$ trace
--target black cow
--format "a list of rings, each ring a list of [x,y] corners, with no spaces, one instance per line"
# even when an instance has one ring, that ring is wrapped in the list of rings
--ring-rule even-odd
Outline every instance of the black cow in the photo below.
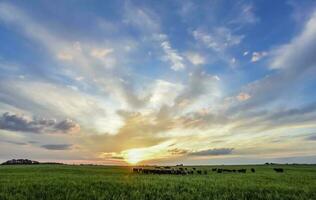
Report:
[[[253,168],[251,168],[251,172],[254,173],[255,173],[255,169]]]
[[[238,172],[241,173],[246,173],[246,169],[239,169]]]
[[[274,168],[274,172],[275,171],[278,173],[283,173],[284,171],[284,169],[282,168]]]

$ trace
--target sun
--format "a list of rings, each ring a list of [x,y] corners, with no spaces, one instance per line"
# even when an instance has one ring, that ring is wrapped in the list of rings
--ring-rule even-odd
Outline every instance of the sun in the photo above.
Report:
[[[129,164],[133,164],[134,165],[138,163],[143,160],[144,160],[144,152],[138,149],[132,149],[134,150],[129,150],[124,157],[125,157],[125,159]]]

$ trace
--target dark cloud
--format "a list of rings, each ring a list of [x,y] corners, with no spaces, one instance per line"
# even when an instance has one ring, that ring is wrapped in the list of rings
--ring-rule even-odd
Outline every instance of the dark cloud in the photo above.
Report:
[[[28,141],[29,144],[37,144],[39,142],[35,141]]]
[[[11,144],[20,145],[27,145],[27,143],[23,142],[14,141],[10,140],[0,140],[0,142],[3,142]]]
[[[68,119],[58,122],[56,120],[52,119],[38,119],[36,118],[30,119],[22,115],[15,114],[6,112],[7,113],[3,113],[0,117],[0,129],[2,129],[12,131],[28,132],[35,133],[41,133],[45,132],[56,133],[65,133],[80,129],[79,125],[72,121]]]
[[[42,145],[41,147],[46,149],[49,150],[67,150],[71,149],[72,145],[70,144],[45,144],[47,145]]]
[[[212,156],[223,155],[227,155],[232,153],[234,149],[232,148],[213,148],[215,149],[210,149],[206,150],[193,152],[188,154],[190,156]]]
[[[305,139],[307,140],[314,141],[316,141],[316,134],[313,134],[309,136]]]
[[[123,160],[125,159],[121,156],[113,156],[110,158],[117,160]]]

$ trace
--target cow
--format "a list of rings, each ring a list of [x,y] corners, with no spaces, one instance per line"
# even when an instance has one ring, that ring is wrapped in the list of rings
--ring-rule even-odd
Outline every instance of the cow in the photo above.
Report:
[[[246,169],[239,169],[238,172],[241,173],[246,173]]]
[[[254,173],[255,173],[255,169],[253,168],[251,168],[251,172]]]
[[[278,173],[283,173],[284,171],[284,169],[282,168],[273,168],[275,172],[276,171]]]

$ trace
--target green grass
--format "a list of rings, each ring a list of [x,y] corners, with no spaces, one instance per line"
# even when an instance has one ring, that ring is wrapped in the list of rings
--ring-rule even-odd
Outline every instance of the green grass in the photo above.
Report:
[[[35,165],[31,166],[0,166],[0,200],[39,199],[49,199],[54,200],[63,199],[72,199],[76,200],[85,199],[113,199],[117,200],[122,199],[160,199],[164,200],[171,199],[177,199],[181,200],[190,199],[247,199],[251,200],[262,199],[282,199],[286,200],[293,199],[316,199],[316,165],[284,165],[280,167],[285,168],[285,173],[275,173],[272,168],[278,166],[227,166],[221,168],[233,168],[235,169],[244,168],[248,169],[246,174],[231,173],[221,174],[210,172],[206,175],[189,175],[185,176],[169,175],[149,175],[135,174],[131,173],[131,168],[125,167],[85,166],[49,165]],[[201,166],[200,168],[209,170],[214,166]],[[249,170],[252,167],[256,168],[256,173],[250,173]]]

